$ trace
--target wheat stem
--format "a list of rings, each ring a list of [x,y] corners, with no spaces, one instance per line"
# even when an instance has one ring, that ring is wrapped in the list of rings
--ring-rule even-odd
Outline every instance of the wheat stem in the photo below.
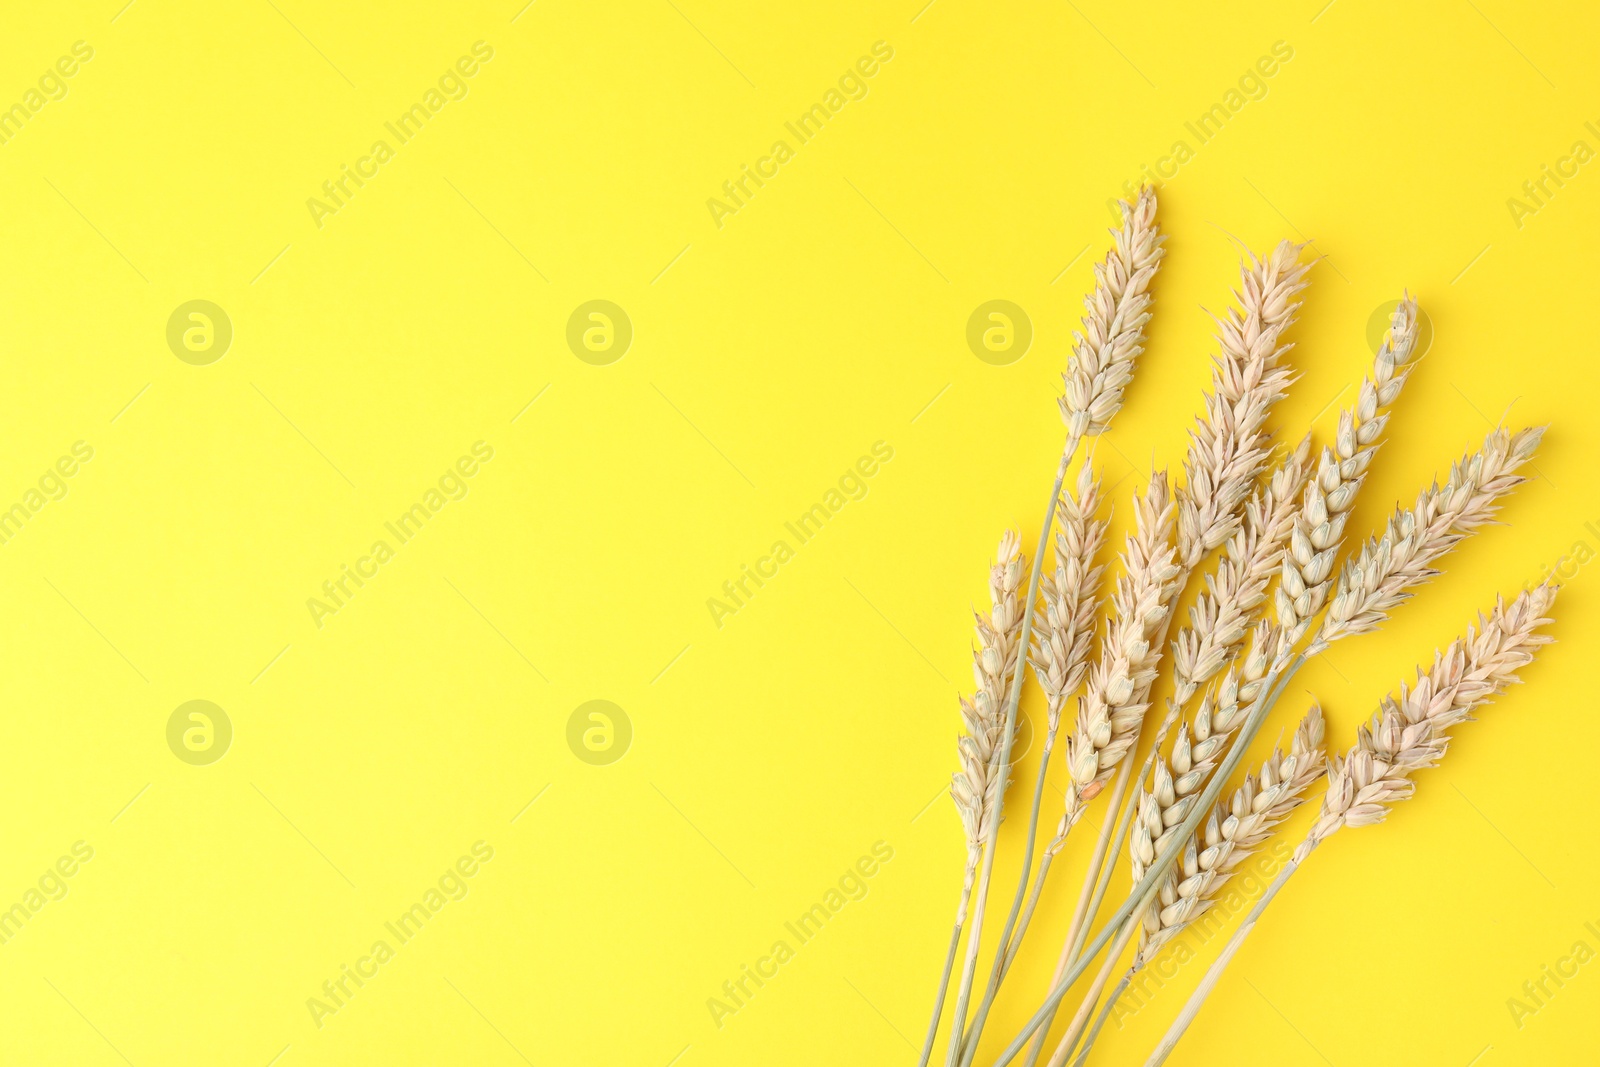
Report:
[[[970,881],[965,878],[954,925],[937,991],[935,1003],[924,1044],[918,1062],[918,1067],[927,1067],[935,1042],[943,1006],[958,949],[970,895]],[[975,858],[969,866],[975,867]]]
[[[994,865],[1005,783],[1010,771],[1010,754],[1014,738],[1020,694],[1025,671],[1019,655],[1006,705],[1001,736],[990,768],[999,783],[993,810],[986,817],[983,838],[983,857],[967,938],[967,948],[953,1013],[947,1067],[956,1067],[965,1041],[967,1010],[979,956],[984,915]],[[1019,647],[1026,648],[1030,635],[1034,604],[1037,600],[1044,554],[1047,550],[1056,508],[1069,464],[1076,452],[1082,435],[1070,428],[1058,467],[1032,567],[1022,614]]]
[[[1304,655],[1294,655],[1282,669],[1269,673],[1262,691],[1217,773],[1210,782],[1177,834],[1083,952],[1047,995],[1044,1002],[995,1062],[994,1067],[1003,1067],[1015,1057],[1032,1034],[1043,1024],[1092,960],[1116,935],[1125,946],[1133,931],[1128,917],[1153,899],[1163,875],[1181,852],[1187,837],[1200,823],[1208,806],[1216,800],[1226,780],[1243,760],[1248,742],[1259,728],[1282,690],[1305,663]]]

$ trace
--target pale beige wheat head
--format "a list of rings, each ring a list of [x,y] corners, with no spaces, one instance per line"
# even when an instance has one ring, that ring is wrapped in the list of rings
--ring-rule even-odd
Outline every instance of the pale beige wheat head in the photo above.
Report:
[[[1159,643],[1182,573],[1176,562],[1173,540],[1175,510],[1165,471],[1155,473],[1144,495],[1136,503],[1136,530],[1127,537],[1126,549],[1099,661],[1090,669],[1087,690],[1081,699],[1074,733],[1068,744],[1067,762],[1072,781],[1062,822],[1052,847],[1056,848],[1084,810],[1084,805],[1104,787],[1118,763],[1137,739],[1160,656]]]
[[[1397,510],[1382,536],[1370,539],[1355,558],[1346,562],[1325,618],[1307,654],[1315,653],[1341,637],[1373,631],[1392,609],[1411,596],[1410,589],[1439,573],[1431,565],[1495,515],[1499,499],[1526,479],[1516,472],[1532,457],[1543,434],[1542,427],[1510,433],[1500,428],[1488,434],[1483,449],[1455,463],[1444,487],[1435,484],[1421,493],[1413,508]]]
[[[1150,788],[1158,802],[1153,811],[1156,821],[1151,824],[1158,837],[1184,821],[1227,750],[1230,740],[1247,719],[1251,704],[1260,693],[1277,647],[1277,631],[1264,620],[1255,626],[1249,646],[1230,666],[1218,684],[1206,693],[1194,712],[1192,727],[1188,722],[1179,727],[1169,758],[1156,760]]]
[[[1174,707],[1183,708],[1199,687],[1216,675],[1242,648],[1256,610],[1265,600],[1268,586],[1279,569],[1283,547],[1296,521],[1299,497],[1309,471],[1310,438],[1309,434],[1245,505],[1243,521],[1232,536],[1214,574],[1207,577],[1206,587],[1190,612],[1190,621],[1173,644]]]
[[[1022,587],[1028,573],[1017,534],[1008,530],[1001,540],[990,578],[990,607],[987,614],[975,612],[977,643],[973,659],[975,691],[971,699],[962,698],[960,704],[966,733],[958,741],[959,770],[952,782],[952,792],[971,852],[979,848],[989,821],[995,816],[1010,768],[996,768],[992,765],[1004,731],[1007,684],[1016,666],[1023,607]],[[972,878],[972,866],[969,861],[968,878]]]
[[[1376,824],[1385,818],[1389,806],[1413,794],[1412,774],[1436,763],[1447,751],[1450,729],[1472,717],[1470,713],[1518,681],[1517,672],[1532,660],[1535,651],[1553,639],[1539,630],[1550,622],[1548,615],[1558,588],[1548,583],[1520,594],[1509,606],[1500,598],[1492,611],[1436,657],[1430,670],[1420,672],[1414,687],[1401,687],[1398,697],[1386,698],[1371,722],[1359,729],[1356,743],[1343,757],[1330,760],[1328,786],[1318,820],[1295,854],[1296,863],[1340,827]]]
[[[1295,522],[1288,551],[1284,553],[1276,606],[1286,648],[1297,643],[1327,599],[1347,519],[1378,447],[1392,407],[1414,365],[1412,361],[1418,330],[1417,306],[1407,295],[1393,313],[1390,330],[1376,355],[1371,376],[1363,382],[1355,404],[1341,412],[1334,446],[1323,450],[1315,476],[1305,490],[1305,499]]]
[[[1238,304],[1217,321],[1219,352],[1214,361],[1212,388],[1204,398],[1205,410],[1193,429],[1185,467],[1187,482],[1179,494],[1178,541],[1179,559],[1192,569],[1206,553],[1228,541],[1239,521],[1237,512],[1267,460],[1269,435],[1263,428],[1272,405],[1284,395],[1295,375],[1281,360],[1293,345],[1281,341],[1281,335],[1292,323],[1299,305],[1294,298],[1306,285],[1307,266],[1298,261],[1300,247],[1284,241],[1264,259],[1251,256],[1241,267],[1241,288],[1235,295]]]
[[[1143,348],[1145,326],[1150,317],[1150,283],[1161,263],[1164,239],[1156,223],[1156,197],[1152,188],[1144,187],[1133,202],[1122,202],[1123,222],[1120,229],[1112,231],[1116,242],[1102,264],[1095,265],[1095,288],[1086,298],[1081,331],[1074,333],[1073,351],[1064,377],[1065,393],[1059,402],[1064,420],[1073,436],[1092,436],[1102,433],[1121,406],[1124,391],[1133,374],[1134,365]]]
[[[1099,484],[1089,463],[1080,472],[1076,492],[1064,492],[1059,504],[1060,525],[1053,546],[1054,566],[1045,572],[1041,581],[1042,601],[1037,610],[1030,662],[1046,696],[1048,735],[1052,739],[1058,729],[1061,710],[1081,683],[1087,667],[1093,634],[1098,591],[1105,567],[1095,562],[1105,540],[1107,522],[1098,516]]]

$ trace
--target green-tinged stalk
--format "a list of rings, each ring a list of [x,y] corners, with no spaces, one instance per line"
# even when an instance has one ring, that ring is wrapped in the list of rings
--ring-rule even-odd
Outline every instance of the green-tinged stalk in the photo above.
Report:
[[[971,882],[969,878],[964,883],[955,921],[936,995],[936,999],[925,1040],[918,1062],[918,1067],[927,1067],[935,1042],[943,1006],[959,945],[971,892]]]
[[[1050,991],[1041,1006],[995,1062],[994,1067],[1002,1067],[1012,1061],[1035,1031],[1044,1023],[1093,959],[1116,937],[1125,945],[1138,924],[1129,922],[1129,917],[1152,901],[1167,870],[1181,853],[1188,836],[1198,827],[1210,805],[1215,802],[1225,782],[1243,760],[1249,741],[1253,739],[1283,689],[1304,664],[1304,656],[1296,655],[1281,669],[1270,672],[1262,691],[1217,773],[1204,791],[1179,832],[1152,864],[1144,877],[1117,908],[1085,950]]]
[[[1102,1007],[1088,1033],[1082,1050],[1074,1062],[1073,1067],[1083,1067],[1087,1060],[1090,1051],[1112,1010],[1130,984],[1135,971],[1131,968],[1120,980]]]
[[[1024,676],[1023,657],[1019,656],[1006,706],[1002,729],[991,771],[998,783],[996,803],[987,817],[983,837],[983,857],[967,935],[967,950],[953,1013],[947,1065],[953,1067],[959,1062],[966,1026],[967,1010],[979,956],[983,923],[994,863],[1006,781],[1009,776],[1011,750],[1015,735],[1018,708]],[[1058,466],[1032,566],[1022,616],[1019,647],[1028,648],[1033,614],[1032,607],[1037,601],[1044,555],[1047,550],[1055,513],[1068,468],[1081,440],[1081,432],[1069,428],[1067,440]]]

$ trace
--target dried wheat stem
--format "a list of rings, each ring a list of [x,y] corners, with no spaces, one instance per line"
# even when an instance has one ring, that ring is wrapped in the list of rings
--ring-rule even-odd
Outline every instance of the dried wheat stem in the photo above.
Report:
[[[1402,686],[1398,698],[1386,698],[1370,723],[1359,730],[1356,743],[1342,759],[1330,760],[1328,786],[1319,818],[1293,856],[1246,918],[1146,1063],[1146,1067],[1160,1067],[1185,1032],[1224,970],[1284,884],[1323,840],[1343,827],[1381,823],[1391,805],[1412,795],[1414,773],[1437,763],[1447,751],[1450,729],[1472,717],[1471,713],[1520,680],[1516,674],[1551,637],[1539,632],[1545,625],[1558,588],[1547,583],[1518,596],[1509,606],[1499,599],[1493,611],[1436,658],[1411,689]]]
[[[1371,376],[1363,382],[1355,405],[1341,412],[1334,446],[1323,450],[1315,477],[1306,488],[1303,506],[1295,521],[1289,550],[1285,552],[1276,603],[1285,649],[1297,644],[1326,600],[1347,519],[1379,445],[1391,408],[1415,364],[1411,363],[1418,332],[1417,305],[1407,295],[1393,313],[1390,330],[1376,354]]]

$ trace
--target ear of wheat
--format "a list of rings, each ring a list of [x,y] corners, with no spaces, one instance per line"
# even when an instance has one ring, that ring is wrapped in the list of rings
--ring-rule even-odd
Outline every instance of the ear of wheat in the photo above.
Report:
[[[1006,680],[1018,656],[1023,609],[1020,586],[1024,562],[1018,537],[1009,530],[1002,537],[990,575],[990,604],[987,614],[975,612],[977,643],[973,656],[975,690],[971,699],[962,698],[960,704],[965,733],[958,741],[959,770],[952,780],[951,793],[966,836],[967,856],[953,929],[934,1013],[923,1054],[925,1060],[934,1042],[945,991],[964,927],[987,826],[998,817],[999,802],[1009,768],[1002,772],[995,757],[1005,726],[1004,705]]]
[[[1192,569],[1204,554],[1227,541],[1237,522],[1236,511],[1252,487],[1267,457],[1264,424],[1273,404],[1283,396],[1295,376],[1281,361],[1292,346],[1281,342],[1281,335],[1292,323],[1300,304],[1293,299],[1305,286],[1306,266],[1298,262],[1300,247],[1284,241],[1265,259],[1254,259],[1241,269],[1242,285],[1236,296],[1238,306],[1217,321],[1220,356],[1214,363],[1213,386],[1206,398],[1206,411],[1196,424],[1185,466],[1187,484],[1179,495],[1179,558]]]
[[[1409,588],[1438,574],[1431,564],[1493,518],[1501,497],[1526,479],[1516,472],[1531,459],[1543,435],[1542,427],[1512,433],[1500,428],[1488,434],[1483,449],[1456,462],[1444,487],[1435,484],[1421,493],[1412,508],[1398,510],[1382,536],[1370,539],[1359,554],[1346,565],[1319,635],[1309,651],[1314,652],[1343,637],[1373,631],[1394,607],[1410,597]]]
[[[1316,847],[1340,829],[1383,822],[1390,807],[1414,794],[1413,775],[1438,763],[1448,750],[1450,729],[1471,718],[1471,713],[1519,681],[1518,672],[1532,660],[1535,652],[1552,640],[1543,630],[1558,589],[1549,582],[1518,596],[1509,606],[1502,600],[1444,652],[1436,654],[1431,669],[1418,672],[1417,684],[1384,701],[1370,723],[1359,730],[1355,745],[1342,757],[1329,761],[1328,784],[1319,817],[1294,854],[1230,940],[1145,1066],[1160,1067],[1186,1030],[1225,969],[1272,900]]]
[[[1326,601],[1347,518],[1372,462],[1389,417],[1389,411],[1409,376],[1418,330],[1417,304],[1407,296],[1394,311],[1389,332],[1377,352],[1371,376],[1363,383],[1355,405],[1341,412],[1334,446],[1323,450],[1316,475],[1307,487],[1303,508],[1295,520],[1290,546],[1282,562],[1281,579],[1277,595],[1277,609],[1285,648],[1296,645]]]

